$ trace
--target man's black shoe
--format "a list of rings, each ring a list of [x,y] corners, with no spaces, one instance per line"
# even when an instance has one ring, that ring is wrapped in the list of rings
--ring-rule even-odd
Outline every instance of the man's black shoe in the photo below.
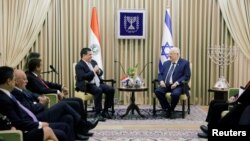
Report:
[[[105,122],[106,120],[101,114],[97,114],[96,113],[95,118],[102,122]]]
[[[99,121],[99,120],[100,119],[96,118],[92,121],[86,121],[85,124],[86,122],[85,126],[86,124],[85,128],[86,130],[90,130],[95,128],[97,125]]]
[[[94,133],[90,132],[86,132],[82,134],[85,136],[89,136],[87,137],[93,136]]]
[[[208,127],[205,125],[201,125],[200,128],[203,132],[207,134],[208,132]]]
[[[201,133],[196,134],[199,136],[197,137],[204,138],[208,138],[208,134],[203,132]]]
[[[113,118],[109,115],[108,111],[104,111],[103,113],[102,111],[102,115],[104,118],[111,119]]]
[[[173,112],[175,111],[170,111],[169,114],[169,118],[171,119],[175,119],[176,117],[175,113]]]
[[[76,139],[79,140],[87,141],[89,138],[88,136],[85,136],[81,134],[77,134]]]

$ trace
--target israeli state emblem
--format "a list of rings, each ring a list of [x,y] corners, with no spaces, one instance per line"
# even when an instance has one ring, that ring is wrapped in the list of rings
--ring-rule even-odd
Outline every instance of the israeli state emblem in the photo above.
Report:
[[[90,48],[92,51],[93,55],[94,55],[98,54],[99,50],[99,48],[97,44],[92,44],[90,47]]]
[[[138,30],[140,26],[139,25],[139,16],[124,16],[124,27],[127,33],[136,33]]]

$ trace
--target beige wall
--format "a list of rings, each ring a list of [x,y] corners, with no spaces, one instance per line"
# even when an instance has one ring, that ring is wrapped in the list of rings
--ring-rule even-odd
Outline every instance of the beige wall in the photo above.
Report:
[[[148,92],[136,94],[136,102],[142,104],[148,104],[152,102],[152,95],[153,93],[151,81],[157,77],[158,66],[162,34],[164,14],[167,7],[171,7],[174,45],[180,47],[182,57],[188,59],[192,64],[192,71],[191,102],[194,104],[207,104],[211,100],[213,95],[206,91],[213,86],[219,75],[219,68],[207,57],[207,48],[211,45],[221,45],[232,46],[234,43],[226,26],[221,14],[216,0],[208,0],[204,1],[198,0],[175,0],[171,1],[163,0],[53,0],[42,30],[38,36],[31,51],[36,51],[41,53],[44,63],[44,71],[49,70],[49,65],[53,64],[58,71],[59,69],[59,75],[51,74],[44,74],[44,79],[62,83],[70,88],[71,93],[73,94],[73,86],[72,63],[77,62],[80,58],[80,49],[87,46],[88,42],[91,11],[91,6],[96,6],[98,17],[101,36],[101,44],[104,68],[105,68],[105,78],[114,78],[117,82],[116,87],[119,87],[119,79],[122,74],[122,71],[118,64],[114,63],[114,59],[120,61],[125,68],[139,64],[139,72],[147,62],[153,62],[153,64],[148,66],[142,76],[145,80],[146,84],[149,88]],[[146,38],[137,40],[119,39],[116,38],[116,13],[118,9],[145,9],[147,13],[146,27],[147,33]],[[245,84],[249,79],[247,72],[250,62],[241,53],[240,56],[232,65],[226,67],[224,72],[227,79],[230,83],[231,87],[238,87]],[[121,93],[117,91],[116,94],[117,98],[127,103],[129,99],[129,93]],[[23,68],[23,62],[20,62],[19,68]]]

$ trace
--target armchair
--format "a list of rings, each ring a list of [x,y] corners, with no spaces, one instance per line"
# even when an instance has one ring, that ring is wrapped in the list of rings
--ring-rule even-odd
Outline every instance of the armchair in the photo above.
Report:
[[[83,92],[78,90],[75,88],[75,91],[74,96],[80,98],[84,101],[85,111],[87,116],[87,112],[91,112],[94,111],[94,107],[92,108],[93,110],[89,110],[89,111],[87,110],[88,102],[93,101],[93,95],[87,92],[88,91]],[[116,81],[112,79],[105,79],[104,78],[103,83],[110,83],[113,88]],[[74,88],[76,84],[76,76],[75,69],[76,63],[73,63],[73,74],[74,78],[73,80]],[[114,109],[114,105],[113,103],[111,110],[112,116],[113,116],[115,112]],[[104,93],[102,97],[105,98],[105,97]],[[86,81],[85,85],[87,83]]]
[[[48,108],[49,108],[56,104],[57,102],[58,104],[58,98],[57,94],[52,94],[54,93],[50,94],[46,94],[46,95],[49,99]]]
[[[188,87],[188,82],[184,81],[186,82],[182,82],[183,84],[183,92],[180,96],[179,102],[181,102],[182,108],[182,118],[185,118],[186,113],[190,114],[190,91],[188,94],[187,92],[189,88]],[[153,95],[153,115],[156,116],[156,112],[160,110],[163,110],[161,109],[156,109],[156,97],[154,93]],[[156,79],[152,81],[153,85],[153,90],[155,90],[159,85],[159,83],[157,79]],[[171,101],[171,92],[170,94],[169,92],[165,94],[166,99],[169,101]],[[187,105],[187,110],[185,106]]]
[[[3,139],[5,141],[23,141],[23,136],[22,131],[18,130],[3,130],[1,131],[0,132],[0,139]]]

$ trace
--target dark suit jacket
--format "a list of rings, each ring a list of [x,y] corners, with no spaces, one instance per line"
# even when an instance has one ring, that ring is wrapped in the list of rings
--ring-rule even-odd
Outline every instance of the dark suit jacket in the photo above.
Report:
[[[2,115],[0,112],[0,130],[7,130],[11,129],[12,125],[11,121],[6,117],[8,116]]]
[[[33,119],[25,112],[19,107],[17,103],[13,100],[6,94],[2,91],[0,89],[0,113],[4,114],[5,115],[12,121],[12,125],[19,129],[23,131],[29,131],[35,128],[38,128],[39,123],[37,122],[33,122]]]
[[[43,80],[43,82],[50,88],[48,88],[42,83],[40,79],[31,72],[26,72],[27,77],[28,81],[26,88],[31,91],[35,93],[42,94],[57,93],[57,90],[60,90],[61,92],[62,87],[63,86],[59,84],[53,83],[46,81]]]
[[[44,105],[40,104],[37,100],[32,98],[33,97],[29,97],[33,94],[29,94],[25,91],[23,91],[23,92],[15,88],[11,93],[13,94],[11,95],[14,95],[16,99],[22,103],[22,105],[23,105],[35,114],[35,115],[45,110],[47,108]]]
[[[180,58],[179,59],[177,63],[173,73],[172,76],[173,83],[177,81],[180,84],[182,84],[183,81],[189,81],[191,74],[189,63],[190,62],[184,59]],[[169,69],[171,65],[171,61],[169,60],[165,62],[164,63],[162,69],[161,69],[159,74],[158,75],[158,80],[160,81],[164,81],[164,83]]]
[[[82,91],[85,91],[86,82],[85,81],[89,82],[93,79],[95,75],[93,71],[89,69],[88,65],[82,60],[80,60],[77,64],[75,68],[76,74],[76,89],[78,89]],[[99,77],[102,76],[103,72],[100,68],[100,73],[98,75],[101,83],[102,81],[103,80]],[[97,65],[97,62],[94,60],[92,60],[91,63],[93,67]]]

